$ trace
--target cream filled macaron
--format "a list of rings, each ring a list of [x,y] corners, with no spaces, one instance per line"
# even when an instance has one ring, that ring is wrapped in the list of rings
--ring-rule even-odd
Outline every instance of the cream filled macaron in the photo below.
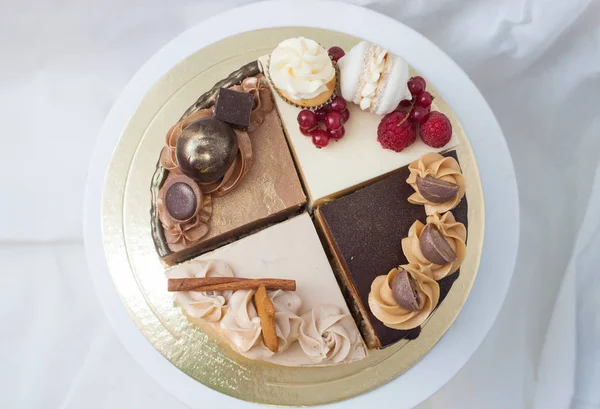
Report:
[[[294,104],[304,107],[316,107],[327,102],[334,92],[336,84],[336,71],[332,61],[327,52],[322,46],[313,40],[302,37],[286,39],[278,45],[270,55],[269,66],[269,77],[273,85],[282,97]]]
[[[412,97],[407,85],[409,77],[409,65],[403,58],[391,53],[386,49],[368,42],[362,41],[354,47],[343,57],[338,62],[340,73],[340,85],[343,98],[359,105],[362,110],[384,115],[395,110],[400,102],[405,99],[410,100]]]

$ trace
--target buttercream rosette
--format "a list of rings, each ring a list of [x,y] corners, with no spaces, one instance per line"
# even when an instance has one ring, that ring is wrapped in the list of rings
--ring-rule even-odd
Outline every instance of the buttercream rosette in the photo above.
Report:
[[[403,265],[398,268],[392,269],[387,275],[383,275],[376,277],[371,286],[371,290],[368,297],[368,303],[372,313],[379,320],[387,327],[399,330],[409,330],[417,327],[424,323],[435,308],[439,301],[440,292],[438,283],[434,280],[423,273],[418,265]],[[414,284],[415,297],[419,300],[419,308],[413,311],[401,307],[393,296],[392,286],[392,282],[404,269]]]
[[[226,305],[233,293],[232,291],[214,291],[208,292],[188,291],[176,292],[175,301],[190,318],[201,318],[211,322],[217,322],[221,320],[227,309]],[[193,260],[189,262],[181,264],[173,268],[168,271],[168,277],[173,278],[192,278],[215,277],[234,277],[233,271],[226,262],[218,260]]]
[[[350,356],[357,358],[357,353],[364,352],[360,347],[359,333],[355,330],[353,319],[342,311],[338,307],[330,305],[324,305],[314,308],[302,316],[302,322],[300,328],[298,341],[304,353],[316,364],[339,363],[346,361]]]
[[[410,174],[406,182],[412,186],[415,191],[408,199],[410,203],[415,204],[424,205],[426,214],[431,215],[435,213],[444,213],[456,207],[460,201],[464,196],[466,189],[465,179],[461,172],[460,167],[456,159],[432,152],[424,155],[419,159],[413,162],[409,166]],[[435,203],[426,199],[419,191],[417,184],[417,178],[426,178],[427,176],[454,184],[458,186],[458,192],[452,199],[439,203]]]
[[[255,290],[238,290],[233,293],[228,303],[228,310],[220,322],[221,331],[224,337],[229,340],[235,350],[243,355],[252,359],[267,359],[275,354],[262,343],[260,318],[252,301]],[[298,331],[301,319],[297,314],[302,302],[298,295],[294,292],[278,290],[269,293],[269,297],[273,303],[275,310],[275,322],[279,348],[278,352],[284,352],[298,337]]]
[[[173,173],[168,176],[158,193],[157,206],[159,218],[163,227],[165,238],[170,249],[174,251],[178,251],[187,248],[192,244],[198,241],[208,233],[209,229],[208,222],[212,214],[212,201],[210,195],[202,194],[195,181],[188,177],[182,174]],[[191,217],[184,220],[179,220],[172,216],[167,209],[165,202],[166,195],[169,188],[176,183],[184,183],[190,187],[194,193],[196,201],[196,208]]]
[[[425,257],[421,249],[421,235],[426,225],[419,221],[415,221],[409,230],[408,237],[404,238],[401,243],[403,252],[410,264],[419,265],[421,271],[435,280],[439,280],[457,271],[464,260],[466,253],[466,238],[467,234],[465,226],[461,223],[456,221],[454,216],[450,211],[440,216],[436,213],[427,217],[426,223],[433,225],[451,247],[456,257],[454,261],[441,265],[433,263]]]

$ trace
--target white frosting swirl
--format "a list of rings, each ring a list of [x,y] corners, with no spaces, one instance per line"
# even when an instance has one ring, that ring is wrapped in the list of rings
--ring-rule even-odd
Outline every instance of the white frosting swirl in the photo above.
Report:
[[[220,320],[223,316],[225,312],[227,302],[232,295],[232,291],[214,291],[208,292],[187,291],[183,292],[177,292],[175,296],[175,301],[191,318],[203,318],[208,321],[215,322]],[[195,259],[186,263],[181,264],[169,270],[168,275],[170,278],[207,277],[233,277],[234,275],[228,264],[220,260],[199,260]]]
[[[328,90],[326,85],[335,77],[335,70],[326,50],[314,40],[299,37],[285,40],[279,44],[271,54],[269,66],[269,74],[274,85],[294,99],[301,100],[312,99]]]
[[[360,359],[360,353],[364,355],[364,351],[360,346],[359,336],[353,321],[351,317],[343,313],[339,307],[328,305],[322,305],[303,315],[299,336],[299,343],[302,349],[309,359],[315,363],[340,363],[349,358]]]
[[[379,81],[386,68],[386,57],[388,53],[387,49],[383,48],[379,46],[371,47],[371,51],[368,60],[365,65],[362,79],[364,84],[355,104],[357,102],[362,110],[368,110],[374,102],[377,93],[377,89],[379,85]]]

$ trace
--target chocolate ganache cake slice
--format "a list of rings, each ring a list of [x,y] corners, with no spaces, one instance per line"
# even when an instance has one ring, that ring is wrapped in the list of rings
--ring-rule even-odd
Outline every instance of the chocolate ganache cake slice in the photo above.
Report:
[[[431,153],[381,180],[318,208],[315,212],[315,217],[330,248],[339,279],[351,304],[368,346],[372,348],[386,347],[402,339],[415,339],[420,333],[421,325],[446,296],[459,275],[458,269],[466,252],[467,201],[464,197],[464,181],[456,160],[456,151],[443,154]]]
[[[299,213],[305,203],[306,199],[290,153],[279,117],[273,106],[272,95],[255,60],[234,72],[200,97],[169,130],[152,181],[151,230],[157,252],[165,265],[172,265],[218,247],[238,238]]]

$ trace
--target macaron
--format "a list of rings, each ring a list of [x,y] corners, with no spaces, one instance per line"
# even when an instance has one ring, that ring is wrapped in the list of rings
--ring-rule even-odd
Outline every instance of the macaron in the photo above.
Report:
[[[363,110],[380,115],[384,115],[395,110],[401,101],[412,97],[407,85],[409,77],[409,67],[407,62],[402,58],[377,45],[363,41],[355,46],[338,61],[338,65],[340,73],[340,85],[342,97],[348,101],[356,103]]]

